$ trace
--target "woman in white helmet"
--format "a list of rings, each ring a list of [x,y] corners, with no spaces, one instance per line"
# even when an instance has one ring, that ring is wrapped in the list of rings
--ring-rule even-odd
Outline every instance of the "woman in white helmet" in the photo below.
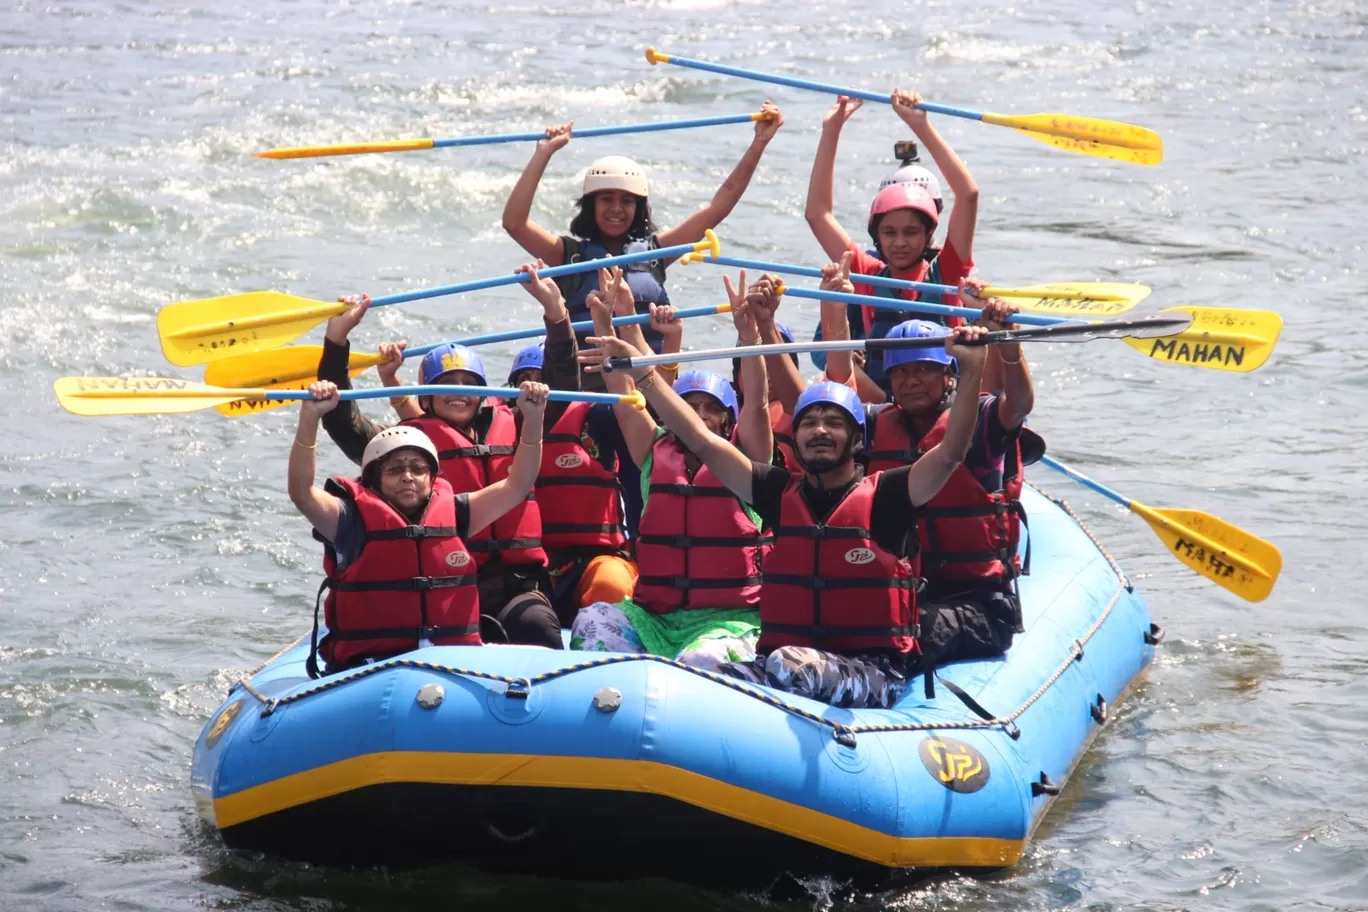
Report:
[[[366,444],[360,478],[335,477],[320,488],[315,485],[317,432],[322,417],[341,402],[336,385],[322,380],[309,387],[315,399],[304,401],[289,461],[288,488],[291,499],[325,546],[327,636],[318,643],[316,607],[314,652],[310,657],[310,673],[317,673],[316,655],[323,657],[329,673],[429,645],[481,645],[482,621],[495,631],[508,624],[525,624],[529,610],[546,613],[545,621],[558,629],[554,613],[545,599],[514,600],[482,619],[475,560],[465,541],[526,500],[536,479],[541,461],[542,420],[548,388],[540,383],[523,383],[516,405],[523,415],[522,434],[508,476],[476,491],[456,495],[448,481],[438,475],[439,457],[432,440],[419,428],[402,425],[381,430]]]
[[[567,235],[556,235],[531,219],[530,214],[537,187],[553,154],[571,141],[573,122],[548,128],[505,205],[502,227],[533,257],[541,259],[549,266],[695,242],[723,221],[742,197],[765,149],[784,122],[779,108],[766,100],[763,111],[769,118],[756,121],[752,143],[709,203],[672,228],[656,229],[651,212],[647,172],[633,160],[619,155],[598,159],[588,167]],[[639,314],[648,312],[649,304],[666,305],[670,302],[664,287],[666,261],[653,261],[629,266],[626,271]],[[590,272],[557,279],[573,321],[588,319],[587,295],[598,287],[596,273]],[[653,348],[659,349],[658,337],[647,334]]]

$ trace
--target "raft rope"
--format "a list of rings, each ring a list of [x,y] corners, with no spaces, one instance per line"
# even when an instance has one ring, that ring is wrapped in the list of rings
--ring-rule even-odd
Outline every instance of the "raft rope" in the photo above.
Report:
[[[244,678],[235,685],[263,704],[262,717],[271,716],[278,708],[394,668],[408,668],[505,684],[505,697],[526,700],[532,688],[559,678],[597,668],[632,662],[652,662],[670,666],[728,688],[779,710],[829,728],[838,743],[854,748],[859,734],[965,730],[998,728],[1014,739],[1021,735],[1016,721],[1064,675],[1070,666],[1083,658],[1085,646],[1105,622],[1124,592],[1133,591],[1133,587],[1115,560],[1064,500],[1050,496],[1032,484],[1033,489],[1065,511],[1094,544],[1119,578],[1118,588],[1091,627],[1073,643],[1069,655],[1027,700],[1008,715],[975,720],[846,726],[757,690],[733,678],[651,654],[619,655],[600,658],[568,666],[528,678],[518,678],[410,659],[395,658],[361,667],[280,698],[266,697]]]

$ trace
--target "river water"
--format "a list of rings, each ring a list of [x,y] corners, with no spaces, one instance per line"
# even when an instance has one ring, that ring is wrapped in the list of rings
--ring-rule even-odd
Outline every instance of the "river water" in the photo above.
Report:
[[[1147,504],[1205,509],[1281,545],[1287,566],[1268,601],[1247,605],[1174,562],[1140,519],[1039,467],[1032,481],[1070,500],[1137,581],[1170,636],[1069,783],[1020,866],[987,878],[950,877],[855,903],[884,909],[1368,909],[1368,689],[1364,600],[1352,576],[1368,559],[1365,497],[1353,494],[1368,443],[1363,319],[1368,58],[1367,16],[1353,0],[1202,5],[1135,0],[1122,4],[956,2],[816,4],[698,0],[489,5],[458,2],[124,3],[11,0],[0,13],[0,412],[8,429],[0,444],[0,907],[7,909],[333,909],[598,907],[763,908],[763,900],[650,882],[579,885],[453,871],[348,873],[232,856],[196,823],[187,784],[192,743],[229,683],[303,631],[319,573],[317,551],[283,491],[293,414],[80,419],[60,411],[50,384],[63,374],[199,376],[162,361],[153,318],[167,302],[267,288],[325,299],[356,289],[382,293],[505,272],[523,258],[499,228],[500,210],[531,148],[502,146],[297,162],[258,161],[249,152],[279,145],[534,129],[574,117],[581,126],[750,111],[772,96],[789,120],[721,234],[729,253],[816,264],[821,256],[800,215],[825,97],[643,62],[645,47],[874,89],[915,86],[931,99],[1010,113],[1062,110],[1144,124],[1164,134],[1166,162],[1149,169],[1059,152],[1005,129],[939,119],[983,187],[977,271],[1000,283],[1115,279],[1153,286],[1149,310],[1186,303],[1277,309],[1287,322],[1273,359],[1256,374],[1225,373],[1154,363],[1119,343],[1031,348],[1040,393],[1033,421],[1058,456]],[[650,167],[657,220],[673,224],[706,200],[748,143],[748,126],[574,142],[552,162],[534,213],[546,226],[564,227],[583,166],[601,154],[632,154]],[[533,324],[536,305],[517,288],[378,310],[355,334],[360,349],[399,335],[420,342]],[[837,214],[855,229],[904,129],[889,111],[868,105],[846,130],[838,163]],[[694,305],[724,301],[717,272],[692,266],[672,271],[674,301]],[[729,320],[691,322],[686,344],[728,344]],[[794,909],[851,902],[815,883]],[[810,332],[816,305],[789,302],[786,320]],[[486,353],[500,377],[515,347]],[[341,455],[321,452],[324,471],[345,471]]]

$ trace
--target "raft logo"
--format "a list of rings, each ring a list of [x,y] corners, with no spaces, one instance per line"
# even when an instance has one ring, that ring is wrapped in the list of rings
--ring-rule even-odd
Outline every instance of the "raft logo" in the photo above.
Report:
[[[564,469],[570,469],[579,467],[584,464],[583,458],[574,453],[566,453],[556,458],[555,463],[557,467]]]
[[[874,561],[876,556],[872,550],[867,548],[857,548],[847,551],[844,556],[845,562],[855,565],[860,565],[867,564]]]
[[[447,565],[453,568],[459,568],[467,565],[471,559],[469,554],[463,551],[453,551],[446,556],[445,561]]]
[[[983,788],[991,777],[987,760],[976,748],[962,741],[945,737],[928,737],[919,744],[919,755],[927,771],[939,782],[951,791],[959,793],[973,793]]]
[[[205,750],[212,750],[243,707],[243,701],[238,701],[231,704],[222,711],[212,724],[207,735],[205,745]]]

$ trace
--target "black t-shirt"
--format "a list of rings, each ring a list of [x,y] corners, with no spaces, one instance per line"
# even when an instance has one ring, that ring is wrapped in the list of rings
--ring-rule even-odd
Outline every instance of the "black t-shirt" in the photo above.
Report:
[[[912,466],[905,466],[877,474],[875,499],[870,522],[870,532],[873,539],[881,548],[899,558],[906,558],[911,552],[908,539],[914,532],[918,509],[911,504],[906,481]],[[766,529],[778,528],[783,492],[795,474],[782,467],[752,462],[752,506],[764,521]],[[818,489],[806,480],[803,485],[803,496],[812,515],[820,521],[826,518],[864,476],[857,470],[857,476],[845,487],[834,489]]]
[[[336,569],[339,573],[359,558],[365,544],[365,530],[360,511],[352,500],[345,498],[339,498],[342,508],[335,540],[329,543],[334,550]],[[469,494],[458,494],[456,498],[456,515],[458,536],[464,540],[468,538],[470,519]]]

